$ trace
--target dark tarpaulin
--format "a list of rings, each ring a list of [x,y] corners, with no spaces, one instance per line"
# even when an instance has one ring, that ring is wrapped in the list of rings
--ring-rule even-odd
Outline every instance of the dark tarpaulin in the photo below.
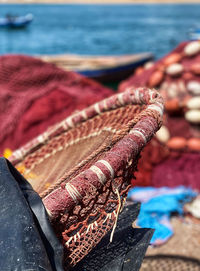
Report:
[[[139,271],[145,253],[150,241],[153,234],[153,230],[149,229],[133,228],[132,224],[139,214],[140,206],[138,203],[134,203],[125,207],[122,213],[119,217],[117,225],[118,225],[115,231],[113,240],[110,244],[110,236],[111,232],[109,232],[95,248],[79,263],[70,271],[135,271]]]
[[[55,236],[50,225],[45,209],[40,198],[36,192],[32,190],[31,186],[9,162],[9,161],[3,158],[0,158],[0,238],[0,270],[5,271],[23,271],[27,270],[42,271],[64,271],[61,265],[62,259],[62,247]]]

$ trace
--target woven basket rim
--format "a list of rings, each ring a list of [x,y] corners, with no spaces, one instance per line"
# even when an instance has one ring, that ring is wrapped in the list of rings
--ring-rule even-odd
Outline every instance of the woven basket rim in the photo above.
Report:
[[[149,89],[145,87],[143,88],[129,88],[125,91],[121,93],[113,95],[94,104],[88,107],[69,116],[62,121],[50,127],[44,132],[30,141],[26,144],[17,150],[13,152],[12,156],[8,159],[15,165],[22,161],[26,156],[32,153],[47,142],[52,138],[60,134],[68,131],[74,128],[78,125],[105,112],[122,107],[130,104],[134,105],[138,105],[149,104],[150,107],[142,111],[143,113],[151,111],[155,111],[159,112],[160,116],[160,123],[164,111],[163,100],[160,94],[154,89]],[[149,94],[149,100],[146,101],[143,99],[144,95],[143,91]],[[129,96],[126,102],[124,99],[127,93]]]
[[[164,108],[161,95],[155,89],[150,89],[143,87],[145,88],[128,88],[125,92],[114,95],[99,102],[94,104],[87,108],[68,117],[61,122],[51,127],[45,132],[34,139],[18,150],[14,152],[10,158],[11,162],[15,165],[19,163],[28,155],[30,155],[46,143],[51,139],[78,126],[78,125],[103,113],[106,112],[130,105],[146,105],[146,108],[142,109],[138,116],[138,121],[129,131],[129,133],[112,146],[110,150],[106,152],[104,156],[101,160],[101,164],[99,166],[99,161],[93,164],[93,168],[100,170],[100,174],[97,173],[98,177],[101,183],[102,162],[106,166],[110,173],[110,176],[106,176],[106,178],[115,177],[115,173],[117,170],[110,161],[111,160],[116,148],[125,149],[128,141],[134,141],[134,147],[132,146],[128,151],[128,155],[134,153],[134,157],[136,158],[142,149],[160,127]],[[44,191],[41,196],[45,199],[51,197],[53,197],[59,188],[60,184],[66,181],[61,178]],[[79,177],[80,173],[68,182],[69,190],[69,195],[72,195],[75,190],[76,197],[78,194],[78,198],[82,197],[74,185],[74,184]],[[121,153],[116,159],[115,164],[121,164],[121,155],[123,151]],[[144,126],[148,126],[148,129],[144,129]],[[138,144],[139,141],[142,141],[142,144]],[[106,156],[112,157],[107,159]],[[88,175],[88,179],[92,178]],[[86,169],[83,173],[87,172]]]

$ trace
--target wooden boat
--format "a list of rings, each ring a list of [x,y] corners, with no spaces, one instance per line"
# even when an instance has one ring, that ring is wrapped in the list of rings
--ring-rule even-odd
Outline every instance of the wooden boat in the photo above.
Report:
[[[18,28],[24,27],[31,23],[33,19],[33,15],[32,14],[28,14],[24,16],[14,16],[8,15],[4,18],[0,18],[0,27]]]
[[[48,62],[53,63],[62,68],[66,70],[69,70],[77,72],[83,75],[97,80],[101,82],[116,82],[124,79],[133,73],[134,69],[143,64],[153,59],[153,53],[141,53],[139,54],[126,55],[116,56],[88,56],[70,55],[40,56],[41,59]]]

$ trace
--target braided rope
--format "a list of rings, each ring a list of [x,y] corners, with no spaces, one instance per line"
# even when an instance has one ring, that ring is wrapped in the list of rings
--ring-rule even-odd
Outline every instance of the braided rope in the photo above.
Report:
[[[145,88],[140,88],[136,89],[130,88],[125,91],[125,92],[112,96],[97,103],[83,110],[78,112],[59,123],[51,127],[45,132],[34,139],[25,145],[21,148],[14,152],[10,158],[11,161],[14,165],[22,161],[24,157],[31,153],[46,143],[50,139],[55,136],[59,135],[61,133],[65,132],[83,122],[96,116],[101,113],[127,105],[132,104],[132,105],[137,104],[141,105],[145,104],[149,104],[148,108],[142,112],[142,116],[148,114],[151,116],[154,112],[159,113],[158,118],[162,117],[163,111],[163,104],[161,96],[154,90],[152,90]]]

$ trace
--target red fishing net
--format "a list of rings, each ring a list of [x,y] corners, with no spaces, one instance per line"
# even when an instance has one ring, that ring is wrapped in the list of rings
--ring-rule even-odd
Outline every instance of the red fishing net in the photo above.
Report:
[[[72,115],[60,123],[50,128],[44,133],[14,153],[11,160],[41,196],[46,207],[53,225],[58,236],[65,248],[65,265],[74,265],[84,257],[102,238],[108,231],[115,228],[118,215],[123,207],[133,173],[136,169],[138,159],[141,151],[161,125],[161,118],[163,111],[162,97],[155,91],[146,88],[130,89],[124,92],[106,99]]]
[[[112,94],[111,90],[99,84],[94,81],[72,72],[67,72],[60,69],[53,65],[31,57],[19,55],[0,56],[0,153],[2,154],[5,148],[9,148],[13,150],[24,144],[42,132],[46,130],[48,126],[62,120],[75,110],[83,108]]]
[[[126,80],[120,84],[119,88],[122,92],[124,90],[129,86],[134,86],[136,87],[141,86],[156,87],[162,90],[166,90],[165,94],[165,98],[170,99],[178,96],[180,97],[186,95],[198,95],[197,91],[191,88],[190,81],[199,82],[200,66],[199,67],[200,53],[200,44],[197,40],[197,42],[183,42],[176,48],[171,52],[162,58],[157,61],[147,69],[143,69],[142,72],[137,73]],[[171,90],[174,89],[174,91]]]

